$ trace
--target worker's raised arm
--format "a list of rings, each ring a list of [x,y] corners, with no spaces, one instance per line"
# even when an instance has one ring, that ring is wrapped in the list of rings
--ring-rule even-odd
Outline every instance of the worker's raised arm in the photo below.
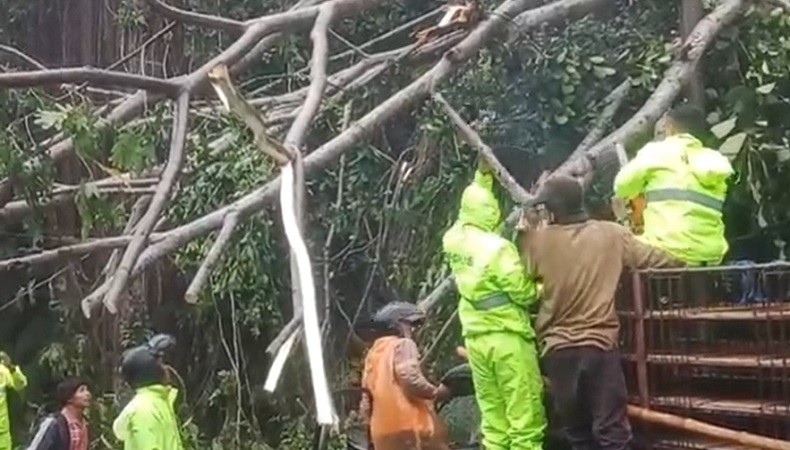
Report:
[[[509,242],[505,241],[491,262],[490,272],[496,277],[496,283],[502,292],[507,295],[512,302],[522,307],[527,308],[533,304],[538,300],[538,291],[536,282],[533,276],[529,274],[523,263],[515,245]]]
[[[663,250],[640,241],[631,231],[624,227],[618,225],[624,244],[625,251],[623,264],[632,269],[662,268],[675,267],[682,267],[684,263],[676,259]]]
[[[10,373],[10,381],[9,386],[13,389],[19,391],[23,389],[27,386],[28,381],[26,377],[19,366],[14,366]]]
[[[0,365],[2,365],[2,370],[0,370],[0,385],[19,391],[25,388],[27,384],[27,378],[21,370],[19,366],[14,364],[8,354],[4,352],[0,352]]]
[[[655,153],[660,150],[659,143],[649,143],[638,152],[635,158],[630,161],[624,166],[620,170],[614,180],[614,190],[615,196],[625,199],[632,199],[643,193],[645,188],[648,177],[654,166]]]

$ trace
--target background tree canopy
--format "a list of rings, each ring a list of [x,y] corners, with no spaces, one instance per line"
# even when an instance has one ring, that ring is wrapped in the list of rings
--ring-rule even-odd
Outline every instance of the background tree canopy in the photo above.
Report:
[[[731,259],[784,260],[790,228],[790,15],[787,9],[757,0],[640,0],[481,1],[482,19],[421,43],[412,33],[438,22],[442,3],[431,1],[326,0],[262,1],[0,0],[0,59],[5,74],[0,74],[0,178],[0,343],[31,377],[30,389],[12,401],[15,438],[23,442],[36,415],[51,401],[52,384],[65,374],[81,374],[93,381],[99,404],[92,412],[93,448],[113,448],[110,426],[123,391],[116,369],[120,353],[155,330],[176,334],[180,351],[175,364],[186,387],[180,413],[189,448],[307,448],[314,409],[304,358],[293,358],[276,396],[264,395],[263,384],[271,358],[263,351],[292,317],[289,260],[274,189],[261,189],[279,174],[273,160],[262,153],[244,123],[222,111],[204,79],[213,58],[222,53],[243,96],[264,113],[271,134],[281,139],[289,130],[309,89],[312,46],[309,34],[320,8],[337,3],[329,33],[328,81],[320,107],[301,146],[307,170],[306,233],[316,272],[331,387],[340,391],[358,378],[358,342],[350,335],[351,326],[390,300],[422,301],[438,286],[448,287],[439,239],[455,217],[458,199],[475,166],[476,151],[462,142],[441,108],[429,100],[430,88],[440,91],[493,149],[498,159],[525,189],[565,161],[584,140],[590,152],[601,138],[623,142],[632,153],[648,140],[657,116],[684,96],[705,106],[711,128],[705,143],[730,157],[737,170],[725,208]],[[450,350],[460,341],[452,293],[445,289],[433,293],[440,301],[420,339],[427,363],[437,374],[453,362]],[[185,290],[210,251],[223,217],[217,210],[233,203],[243,214],[195,306],[184,302]],[[118,314],[102,309],[103,288],[126,259],[139,267],[117,295]],[[170,126],[180,111],[174,99],[186,93],[189,101],[181,165],[174,163],[180,137]],[[590,203],[608,215],[601,201],[611,195],[611,179],[593,183]],[[106,74],[55,70],[88,65],[138,77],[107,82]],[[707,15],[684,45],[682,23]],[[142,232],[141,254],[131,255],[128,235]],[[85,298],[99,299],[90,320],[80,310]],[[351,395],[337,403],[344,414],[355,403]],[[272,17],[282,18],[288,25],[260,28]],[[613,91],[623,92],[609,115]],[[171,189],[164,187],[168,172],[175,174]],[[152,211],[159,189],[161,212]],[[514,204],[503,190],[503,207]]]

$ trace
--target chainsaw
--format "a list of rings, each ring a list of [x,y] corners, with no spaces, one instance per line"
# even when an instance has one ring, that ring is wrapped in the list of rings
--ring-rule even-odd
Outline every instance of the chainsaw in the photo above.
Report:
[[[644,230],[644,221],[643,214],[647,204],[644,194],[641,194],[636,197],[627,201],[616,197],[612,198],[612,209],[619,222],[629,227],[636,235],[642,234]],[[615,148],[621,170],[628,162],[628,157],[622,145],[616,143]]]

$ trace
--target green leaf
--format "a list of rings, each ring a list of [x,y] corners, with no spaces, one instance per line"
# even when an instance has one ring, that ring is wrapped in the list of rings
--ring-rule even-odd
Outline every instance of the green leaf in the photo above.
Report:
[[[572,94],[575,90],[575,86],[568,84],[564,84],[561,89],[563,94],[567,95]]]
[[[589,61],[597,65],[603,64],[605,61],[606,60],[602,57],[598,56],[594,56],[589,58]]]
[[[111,158],[113,165],[117,168],[134,172],[139,172],[145,168],[150,162],[154,160],[154,148],[147,140],[137,133],[127,132],[118,136],[111,150]]]
[[[600,79],[602,79],[612,75],[616,74],[616,70],[612,68],[608,67],[599,66],[595,66],[594,68],[593,66],[593,72],[596,77]]]
[[[567,123],[568,123],[569,119],[567,116],[563,115],[559,115],[555,116],[555,122],[559,125],[563,125]]]
[[[36,117],[34,123],[43,129],[47,130],[60,127],[65,115],[62,111],[53,111],[43,110],[36,113]]]
[[[775,82],[767,84],[761,86],[756,89],[757,93],[762,94],[767,94],[771,93],[776,86]]]
[[[718,138],[721,139],[730,134],[735,127],[737,121],[737,117],[733,117],[725,121],[719,123],[711,128],[711,132]]]
[[[729,137],[725,142],[723,142],[719,148],[720,152],[732,160],[736,157],[743,147],[747,134],[742,132]]]
[[[784,148],[782,148],[776,151],[777,162],[781,163],[785,163],[790,160],[790,149]]]

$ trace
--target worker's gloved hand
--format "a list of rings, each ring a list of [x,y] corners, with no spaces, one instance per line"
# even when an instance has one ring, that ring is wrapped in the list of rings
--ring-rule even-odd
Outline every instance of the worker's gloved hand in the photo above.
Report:
[[[445,385],[444,384],[440,384],[437,389],[436,394],[436,401],[443,402],[448,400],[452,397],[452,393],[450,389]]]
[[[485,174],[493,172],[491,167],[486,160],[486,159],[481,156],[478,156],[477,166],[477,170],[481,173]]]
[[[0,351],[0,364],[1,364],[9,368],[13,367],[13,364],[11,358],[6,352],[2,351]]]

